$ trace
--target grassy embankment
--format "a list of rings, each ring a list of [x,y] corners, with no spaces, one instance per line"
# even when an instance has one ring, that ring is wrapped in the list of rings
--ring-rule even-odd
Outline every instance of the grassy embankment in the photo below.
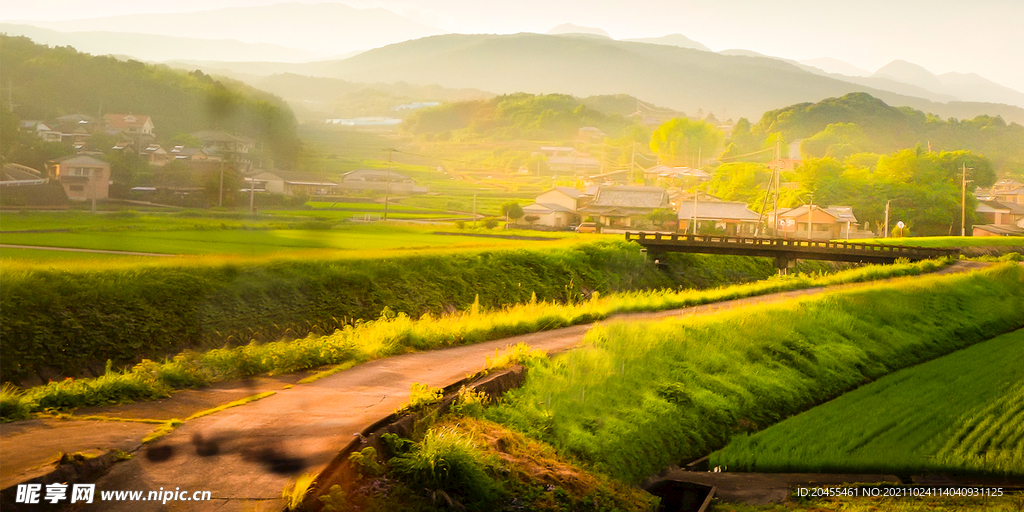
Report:
[[[969,275],[937,276],[863,287],[777,305],[753,306],[708,317],[646,322],[614,322],[591,330],[583,347],[551,360],[519,352],[530,369],[524,387],[509,392],[498,405],[485,409],[479,396],[461,392],[449,415],[421,425],[413,440],[387,439],[385,454],[361,452],[349,459],[363,470],[361,479],[334,488],[319,500],[330,506],[342,503],[372,509],[403,510],[439,510],[438,493],[470,510],[491,510],[517,505],[533,510],[645,510],[652,504],[645,495],[621,492],[606,500],[610,488],[651,475],[664,466],[704,454],[738,432],[755,429],[897,369],[931,359],[1024,324],[1024,268],[1006,265]]]
[[[553,360],[532,365],[525,387],[512,392],[503,404],[487,410],[486,416],[556,446],[561,452],[588,463],[600,471],[625,481],[636,481],[668,465],[698,457],[724,445],[736,433],[758,429],[896,370],[926,361],[1024,325],[1024,267],[1003,264],[996,268],[966,275],[927,277],[831,294],[826,297],[773,306],[750,307],[710,317],[639,323],[611,323],[591,330],[585,339],[589,346]]]
[[[879,244],[902,245],[912,246],[944,248],[953,247],[1012,246],[1024,246],[1024,237],[966,237],[944,236],[942,237],[915,237],[893,238],[881,238],[850,240],[849,242]]]
[[[125,372],[108,371],[96,379],[63,380],[31,388],[24,395],[7,388],[4,394],[3,419],[15,419],[36,411],[162,397],[173,389],[269,372],[282,373],[335,364],[335,369],[342,369],[363,361],[418,349],[427,349],[482,341],[598,320],[620,312],[661,310],[787,290],[861,281],[926,272],[940,267],[942,262],[927,262],[886,266],[871,266],[819,277],[793,276],[711,290],[658,291],[612,294],[581,301],[555,302],[529,302],[481,312],[477,306],[462,314],[413,318],[404,314],[388,314],[378,320],[348,324],[332,334],[301,339],[210,350],[205,352],[187,351],[161,362],[146,361]]]
[[[835,472],[893,474],[916,474],[948,472],[1024,476],[1024,330],[1018,330],[914,367],[894,373],[755,434],[737,436],[722,450],[711,455],[711,463],[739,471],[780,472]]]

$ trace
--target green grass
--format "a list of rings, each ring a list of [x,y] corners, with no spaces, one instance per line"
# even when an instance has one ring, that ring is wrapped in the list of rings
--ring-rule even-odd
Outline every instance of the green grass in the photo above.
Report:
[[[531,365],[525,386],[506,395],[504,404],[488,409],[485,416],[546,442],[612,477],[635,482],[667,466],[692,460],[725,445],[735,433],[759,429],[901,368],[932,359],[1024,325],[1024,267],[1007,264],[967,275],[933,276],[868,286],[784,304],[746,307],[712,316],[654,322],[613,322],[592,329],[585,338],[585,346],[550,361]]]
[[[1024,330],[1019,330],[914,367],[894,373],[753,435],[736,437],[722,450],[712,455],[711,464],[727,466],[730,470],[767,472],[835,472],[873,474],[915,474],[945,472],[1024,476]]]
[[[202,352],[187,351],[161,362],[147,360],[124,372],[108,372],[99,378],[69,379],[31,388],[24,394],[13,388],[4,390],[4,412],[23,417],[25,411],[39,411],[164,397],[174,389],[266,373],[287,373],[331,364],[347,367],[355,363],[407,352],[466,344],[600,320],[616,313],[669,309],[788,290],[890,276],[914,274],[939,268],[942,262],[929,262],[857,269],[817,278],[798,276],[775,278],[765,281],[710,290],[653,291],[612,294],[580,302],[558,303],[533,301],[485,312],[476,307],[462,313],[437,317],[429,315],[414,319],[404,314],[385,313],[379,320],[346,325],[330,335],[218,349]]]
[[[959,247],[1004,246],[1024,246],[1024,237],[953,237],[916,237],[894,238],[881,238],[852,240],[848,242],[863,243],[916,246],[923,247],[934,247],[938,248]]]

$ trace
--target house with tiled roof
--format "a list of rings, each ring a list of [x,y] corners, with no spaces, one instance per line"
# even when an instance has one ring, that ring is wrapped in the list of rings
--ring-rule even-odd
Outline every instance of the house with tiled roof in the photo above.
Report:
[[[47,162],[47,172],[49,177],[58,181],[63,187],[69,200],[107,199],[110,180],[110,164],[93,154],[79,153]]]
[[[104,119],[107,132],[113,134],[117,133],[132,137],[136,137],[140,135],[153,136],[154,124],[149,115],[123,114],[105,114]]]
[[[712,199],[707,196],[689,200],[681,201],[678,213],[679,231],[686,233],[694,233],[694,224],[696,224],[696,234],[713,233],[736,236],[754,236],[760,218],[759,214],[750,210],[745,203]]]
[[[564,229],[579,223],[577,211],[582,201],[583,193],[574,188],[558,186],[539,194],[534,203],[523,207],[524,219],[531,217],[527,222],[532,226],[540,226],[555,229]]]
[[[373,190],[383,192],[420,194],[429,192],[427,188],[417,185],[413,179],[405,175],[392,170],[384,169],[358,169],[343,174],[339,185],[340,189],[353,190]]]
[[[850,206],[837,206],[823,207],[816,205],[805,205],[779,212],[777,221],[773,218],[774,213],[768,215],[770,225],[777,225],[780,234],[785,237],[818,240],[828,240],[855,237],[861,236],[864,232],[858,231],[857,220]]]
[[[667,191],[659,187],[631,186],[607,186],[601,185],[597,190],[592,201],[578,209],[581,216],[588,216],[601,225],[611,229],[622,229],[632,227],[640,218],[649,215],[657,210],[671,210],[671,205]]]
[[[318,196],[334,194],[340,185],[335,181],[316,173],[287,171],[274,170],[276,171],[261,171],[255,173],[246,180],[253,184],[264,183],[263,189],[268,192],[292,196],[297,195]]]

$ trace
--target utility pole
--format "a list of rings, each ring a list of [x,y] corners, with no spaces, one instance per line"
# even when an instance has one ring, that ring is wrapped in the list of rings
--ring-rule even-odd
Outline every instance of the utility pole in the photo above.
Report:
[[[778,223],[778,210],[779,188],[779,180],[781,161],[781,152],[780,141],[777,139],[776,148],[776,162],[773,170],[774,188],[775,194],[774,192],[773,213],[774,217],[773,222],[773,232],[776,238],[777,237],[779,228]]]
[[[812,227],[813,205],[813,194],[811,194],[810,199],[808,205],[808,232],[807,236],[809,240],[812,239]]]
[[[473,199],[473,228],[475,229],[477,226],[477,192],[474,192]]]
[[[254,200],[255,177],[253,176],[249,178],[250,190],[250,212],[255,215]]]
[[[966,235],[965,214],[966,210],[965,206],[966,202],[966,184],[969,180],[966,180],[966,171],[969,169],[973,170],[973,168],[967,168],[966,163],[962,163],[962,207],[961,230],[961,236],[965,237]]]
[[[885,233],[883,238],[889,238],[889,218],[890,206],[891,200],[887,200],[885,210],[885,225],[884,229]]]
[[[698,187],[696,184],[694,187],[694,200],[692,220],[693,226],[693,234],[696,235],[698,234],[697,229],[697,206],[698,202],[697,198],[698,194]]]

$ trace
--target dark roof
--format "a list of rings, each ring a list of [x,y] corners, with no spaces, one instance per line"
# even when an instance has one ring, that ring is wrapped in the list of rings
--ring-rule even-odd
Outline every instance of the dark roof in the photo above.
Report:
[[[252,177],[258,180],[265,180],[273,176],[280,178],[284,182],[292,184],[300,184],[323,185],[335,186],[338,184],[323,176],[316,173],[291,171],[264,171]]]
[[[205,130],[192,133],[191,135],[199,139],[205,143],[216,142],[238,142],[251,144],[255,141],[247,137],[234,135],[221,131],[215,131]]]
[[[1008,225],[1004,224],[998,225],[990,224],[988,225],[974,225],[974,229],[978,229],[1002,236],[1024,236],[1024,228],[1013,225]]]
[[[708,201],[696,201],[696,217],[701,220],[717,219],[724,220],[757,221],[760,217],[758,214],[748,209],[746,204],[742,202]],[[688,201],[682,203],[678,214],[678,219],[692,219],[694,215],[694,202]]]
[[[668,206],[668,196],[665,189],[658,187],[626,186],[603,186],[598,189],[597,194],[590,206],[609,206],[633,208],[663,208]]]
[[[389,179],[392,181],[412,181],[410,178],[393,170],[383,169],[359,169],[348,172],[342,175],[342,181],[386,181]]]
[[[50,161],[62,164],[70,163],[94,165],[109,165],[108,162],[87,154],[82,154],[80,153],[59,158]]]
[[[33,181],[42,179],[42,173],[36,169],[18,164],[11,163],[3,166],[2,171],[2,177],[0,177],[0,181]]]

